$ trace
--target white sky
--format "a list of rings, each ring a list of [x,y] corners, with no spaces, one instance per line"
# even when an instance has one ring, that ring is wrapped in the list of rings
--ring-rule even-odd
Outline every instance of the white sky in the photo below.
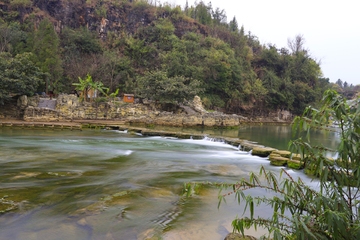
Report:
[[[339,79],[354,85],[360,84],[360,77],[358,71],[360,68],[360,1],[350,0],[337,1],[331,0],[304,0],[300,1],[288,0],[211,0],[213,10],[217,7],[226,11],[228,23],[235,16],[240,28],[243,24],[246,33],[249,31],[259,39],[261,44],[265,44],[270,43],[275,44],[278,48],[287,47],[287,38],[293,38],[298,34],[302,34],[306,40],[305,47],[309,49],[311,56],[317,60],[321,60],[321,66],[324,77],[328,77],[332,83]],[[162,3],[167,2],[173,5],[179,5],[183,8],[187,0],[160,0]],[[194,5],[195,0],[188,0],[189,6]],[[209,0],[204,0],[205,4],[208,4]]]

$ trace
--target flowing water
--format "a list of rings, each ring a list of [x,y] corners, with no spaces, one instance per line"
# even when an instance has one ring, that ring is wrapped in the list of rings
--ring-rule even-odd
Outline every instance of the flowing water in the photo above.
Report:
[[[189,198],[183,196],[183,183],[193,181],[229,182],[234,183],[244,177],[248,177],[250,171],[258,172],[261,165],[275,172],[279,172],[280,168],[271,166],[266,158],[257,157],[220,142],[214,142],[207,140],[185,140],[173,138],[151,137],[144,137],[117,131],[95,130],[89,131],[21,130],[2,128],[0,132],[0,212],[12,207],[17,208],[0,214],[0,239],[38,240],[67,239],[146,239],[154,236],[166,239],[223,239],[232,230],[231,222],[237,215],[242,216],[244,205],[238,205],[233,196],[228,197],[226,204],[222,203],[218,209],[218,189],[207,187],[201,189],[199,193]],[[205,130],[212,134],[249,139],[268,146],[286,149],[290,137],[289,126],[250,126],[236,130]],[[336,137],[328,134],[318,133],[313,136],[316,141],[331,145],[336,144]],[[309,184],[316,186],[317,182],[298,171],[289,170],[293,177],[300,177]],[[265,205],[256,209],[255,215],[270,216],[272,211]],[[271,196],[272,193],[261,190],[248,190],[247,193]],[[258,237],[267,232],[261,229],[256,232],[251,229],[246,233]],[[199,128],[190,131],[204,131]]]

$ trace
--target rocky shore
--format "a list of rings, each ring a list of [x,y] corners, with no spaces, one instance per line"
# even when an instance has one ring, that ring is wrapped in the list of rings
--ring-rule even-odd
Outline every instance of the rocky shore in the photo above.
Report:
[[[145,101],[142,103],[131,104],[120,101],[114,102],[80,102],[78,97],[74,95],[61,94],[55,99],[41,98],[38,94],[30,98],[26,96],[19,97],[8,104],[0,107],[0,119],[13,119],[22,120],[30,122],[69,122],[77,120],[100,120],[123,121],[127,123],[139,123],[147,125],[161,125],[181,127],[193,127],[197,126],[204,127],[235,127],[245,123],[290,123],[294,116],[288,111],[280,111],[273,112],[260,116],[245,116],[234,114],[225,114],[221,112],[208,112],[203,107],[200,98],[196,96],[193,100],[185,104],[175,105],[167,105]]]

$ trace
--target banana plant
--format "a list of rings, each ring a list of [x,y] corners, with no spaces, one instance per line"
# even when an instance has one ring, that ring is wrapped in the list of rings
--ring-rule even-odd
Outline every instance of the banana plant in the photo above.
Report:
[[[88,73],[87,76],[84,80],[79,77],[79,79],[80,83],[73,83],[73,85],[77,86],[76,89],[82,91],[82,95],[81,96],[80,101],[85,100],[85,102],[88,95],[88,91],[91,90],[95,91],[97,90],[102,93],[106,96],[108,97],[108,95],[103,91],[109,89],[105,87],[104,86],[102,82],[93,82],[92,78]],[[92,96],[90,94],[90,101],[92,100]],[[84,99],[83,97],[84,95]]]
[[[109,97],[113,99],[113,103],[115,104],[115,99],[119,91],[119,89],[117,89],[116,92],[110,94]],[[108,89],[107,93],[109,91]]]
[[[81,83],[74,83],[71,85],[78,86],[74,89],[79,90],[82,92],[80,99],[80,101],[86,101],[86,96],[88,95],[88,91],[91,87],[93,83],[91,76],[88,73],[87,76],[84,80],[79,77],[79,82]]]

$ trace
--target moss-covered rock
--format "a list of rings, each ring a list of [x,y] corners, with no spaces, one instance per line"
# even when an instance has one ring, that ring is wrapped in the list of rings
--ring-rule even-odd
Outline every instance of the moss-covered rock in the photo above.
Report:
[[[146,130],[145,129],[141,131],[141,134],[144,136],[160,136],[162,135],[162,131]]]
[[[275,152],[275,149],[271,148],[264,148],[256,147],[252,149],[252,155],[254,155],[262,157],[266,157],[270,155],[274,150]]]
[[[141,128],[129,128],[126,130],[130,133],[140,133],[145,129]]]
[[[278,154],[282,157],[286,158],[290,158],[291,156],[291,152],[283,150],[276,150],[278,151],[274,151],[273,154]]]
[[[298,161],[302,160],[301,157],[301,155],[299,154],[293,154],[291,159],[293,160],[297,160]]]
[[[274,157],[282,157],[278,154],[271,153],[269,156],[269,160],[271,161]]]
[[[243,236],[242,234],[236,233],[229,233],[225,238],[224,240],[256,240],[256,238],[252,236],[248,235]]]
[[[298,160],[288,160],[287,164],[289,168],[296,169],[303,169],[305,167],[305,163]]]
[[[167,132],[162,132],[162,135],[160,136],[169,137],[177,137],[177,134],[179,133],[173,132],[169,132],[165,131]]]
[[[287,164],[287,163],[290,159],[289,158],[279,157],[273,157],[271,161],[271,165],[279,166],[283,166]]]
[[[192,134],[188,133],[178,133],[177,136],[179,139],[190,139],[192,136]]]
[[[315,172],[316,167],[315,166],[311,167],[309,167],[311,166],[307,167],[304,169],[304,173],[308,175],[315,176],[316,174],[316,170]]]
[[[203,134],[193,134],[192,137],[192,139],[197,140],[201,140],[205,138],[205,135]]]

